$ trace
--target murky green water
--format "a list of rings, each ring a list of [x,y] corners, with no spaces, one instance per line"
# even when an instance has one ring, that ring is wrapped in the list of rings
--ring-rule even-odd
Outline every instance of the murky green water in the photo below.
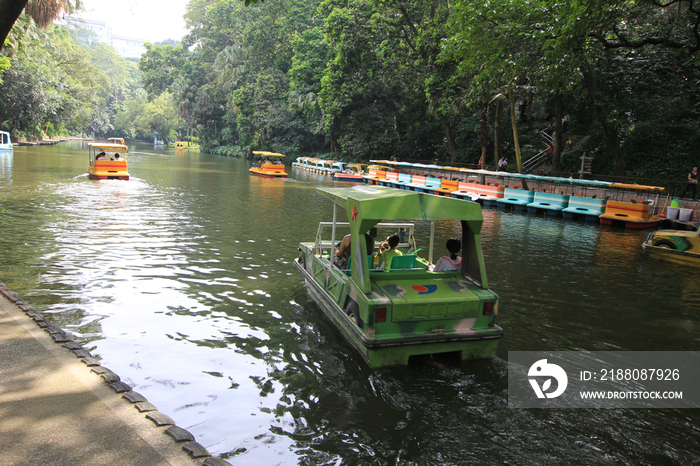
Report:
[[[185,154],[132,145],[129,161],[130,181],[91,181],[86,177],[87,151],[77,142],[50,147],[17,148],[13,155],[0,155],[0,279],[89,350],[213,453],[235,464],[686,464],[700,462],[700,416],[693,410],[516,410],[507,408],[507,352],[518,350],[697,350],[700,346],[700,272],[652,261],[639,247],[647,232],[635,232],[485,208],[483,240],[490,284],[501,296],[499,323],[506,331],[494,360],[453,364],[429,363],[411,367],[370,371],[313,303],[292,263],[299,241],[312,239],[319,221],[331,218],[332,205],[313,190],[332,181],[290,168],[288,180],[250,178],[246,161],[201,154]],[[438,235],[449,237],[453,225],[441,224]]]

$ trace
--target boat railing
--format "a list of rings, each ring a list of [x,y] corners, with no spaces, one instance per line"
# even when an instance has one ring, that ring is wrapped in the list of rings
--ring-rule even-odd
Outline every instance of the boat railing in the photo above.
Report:
[[[350,222],[320,222],[318,228],[316,236],[315,245],[316,255],[321,256],[332,253],[344,236],[349,232],[350,226]],[[400,242],[397,247],[401,249],[413,250],[417,250],[414,234],[416,226],[412,223],[378,223],[375,227],[383,232],[392,231],[400,232],[403,227],[406,233],[400,235]],[[331,229],[331,240],[323,239],[328,237],[327,229]],[[342,230],[342,234],[336,236],[336,230]]]

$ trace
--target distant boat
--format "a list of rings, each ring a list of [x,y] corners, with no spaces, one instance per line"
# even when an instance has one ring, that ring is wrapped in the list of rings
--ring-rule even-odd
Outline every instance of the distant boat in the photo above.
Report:
[[[0,151],[12,151],[13,149],[13,145],[12,145],[9,132],[0,131]]]
[[[199,152],[200,148],[198,144],[194,144],[189,142],[183,141],[177,141],[175,144],[176,153],[179,152]]]
[[[286,155],[264,151],[253,151],[252,153],[260,160],[258,165],[255,165],[249,170],[250,174],[270,178],[285,178],[289,175],[284,170],[285,166],[281,160]]]
[[[88,155],[89,159],[88,174],[90,179],[105,180],[129,180],[128,165],[126,158],[128,151],[128,146],[116,143],[88,143]]]
[[[352,163],[347,165],[343,171],[337,172],[333,174],[334,180],[339,181],[358,182],[363,183],[363,176],[368,166],[367,164],[356,163]]]
[[[155,135],[154,137],[154,145],[157,146],[162,146],[164,145],[164,141],[162,140],[158,140],[158,139]]]

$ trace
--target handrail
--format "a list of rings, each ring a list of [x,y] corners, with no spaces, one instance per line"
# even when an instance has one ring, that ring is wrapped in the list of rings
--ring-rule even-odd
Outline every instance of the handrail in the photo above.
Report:
[[[549,146],[553,146],[555,142],[555,140],[553,136],[549,134],[544,131],[540,131],[542,142]]]
[[[549,149],[545,149],[540,152],[534,156],[523,162],[523,172],[526,173],[537,167],[546,157]]]

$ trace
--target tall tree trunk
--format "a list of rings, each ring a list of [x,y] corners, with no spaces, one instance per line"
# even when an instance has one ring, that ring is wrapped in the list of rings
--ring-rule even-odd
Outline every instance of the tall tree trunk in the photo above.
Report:
[[[332,132],[331,131],[330,138],[331,149],[335,156],[336,161],[339,157],[339,153],[336,142],[335,138]]]
[[[26,6],[27,4],[27,0],[0,0],[0,51],[4,44],[5,40],[9,34],[15,22]]]
[[[515,148],[518,173],[523,173],[523,169],[521,153],[519,142],[516,120],[515,107],[515,102],[513,90],[512,88],[509,88],[508,92],[510,108],[512,129],[513,131],[514,144]],[[527,190],[528,188],[527,182],[524,177],[522,180],[523,189]]]
[[[555,95],[555,129],[554,148],[552,156],[552,171],[558,171],[560,166],[560,158],[564,145],[564,139],[562,122],[564,111],[564,106],[563,95],[561,91],[557,91]]]
[[[442,124],[445,136],[448,144],[448,148],[450,155],[450,159],[451,163],[455,163],[456,144],[454,135],[451,128],[449,116],[443,115],[441,119]]]
[[[615,124],[610,121],[610,114],[607,105],[597,100],[597,88],[595,82],[595,78],[591,70],[586,67],[582,67],[581,70],[588,92],[593,104],[592,106],[594,115],[601,125],[609,149],[613,157],[615,170],[615,174],[622,177],[626,176],[626,167],[624,159],[622,155],[620,140]]]
[[[489,103],[485,101],[483,111],[481,115],[480,122],[480,135],[479,140],[481,147],[481,165],[484,170],[486,167],[486,156],[487,148],[489,141]]]
[[[497,166],[498,160],[500,160],[502,152],[502,140],[501,129],[503,109],[503,100],[500,98],[496,98],[496,105],[494,121],[494,155],[493,159],[494,161],[494,166]]]

